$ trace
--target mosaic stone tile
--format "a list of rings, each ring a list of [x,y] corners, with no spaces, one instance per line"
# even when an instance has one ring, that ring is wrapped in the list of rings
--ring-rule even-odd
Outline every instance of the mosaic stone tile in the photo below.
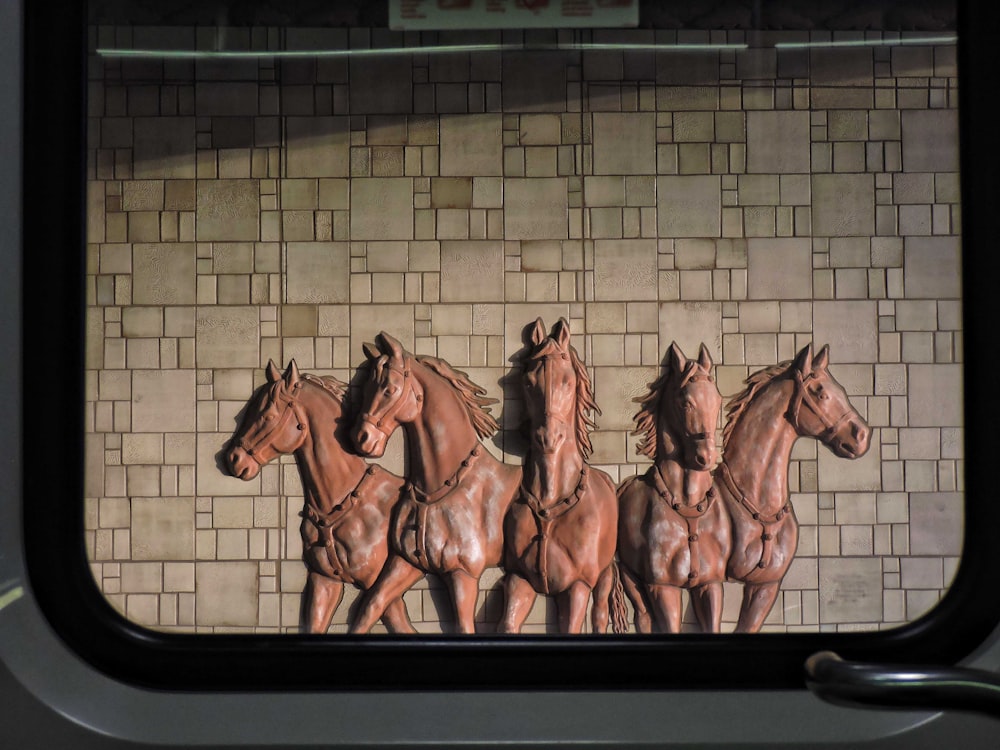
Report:
[[[195,178],[195,119],[191,117],[172,117],[166,118],[150,117],[148,118],[135,118],[134,124],[132,168],[134,179],[163,178]]]
[[[721,202],[720,177],[711,175],[695,176],[657,176],[657,230],[660,237],[717,237],[721,235]]]
[[[568,203],[566,180],[562,178],[509,178],[504,180],[504,236],[508,240],[533,239],[558,239],[568,237],[567,218]]]
[[[351,192],[352,208],[350,218],[351,239],[359,240],[402,240],[413,239],[413,184],[411,178],[359,178],[352,181]]]
[[[655,115],[651,113],[628,114],[624,113],[594,113],[593,120],[594,167],[595,174],[613,174],[620,175],[653,174],[655,170]]]
[[[595,299],[600,300],[617,300],[656,299],[656,244],[654,240],[596,240],[594,247],[594,279]]]
[[[443,176],[486,176],[503,174],[502,116],[498,114],[476,114],[464,116],[441,116],[440,121],[441,164],[440,171]]]
[[[794,111],[751,111],[746,113],[747,171],[751,173],[808,173],[810,169],[810,146],[809,113]]]

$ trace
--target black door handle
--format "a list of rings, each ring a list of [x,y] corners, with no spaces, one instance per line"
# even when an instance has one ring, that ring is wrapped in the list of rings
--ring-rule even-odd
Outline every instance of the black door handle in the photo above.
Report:
[[[821,651],[808,658],[805,664],[805,674],[807,687],[820,698],[835,704],[917,710],[952,710],[976,712],[1000,718],[1000,675],[985,670],[957,667],[938,667],[874,664],[846,661],[831,651]]]

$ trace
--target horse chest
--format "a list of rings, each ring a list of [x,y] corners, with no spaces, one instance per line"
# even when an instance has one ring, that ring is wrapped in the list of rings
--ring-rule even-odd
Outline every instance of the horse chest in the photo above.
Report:
[[[488,535],[484,536],[485,522],[482,506],[461,486],[437,503],[424,503],[411,499],[403,500],[396,524],[395,544],[399,553],[410,563],[428,572],[446,572],[460,568],[470,571],[482,570],[485,566],[499,561],[499,553],[491,554]]]

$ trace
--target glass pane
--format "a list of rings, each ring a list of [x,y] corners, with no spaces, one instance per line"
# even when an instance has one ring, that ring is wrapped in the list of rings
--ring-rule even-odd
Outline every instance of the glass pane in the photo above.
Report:
[[[744,613],[741,628],[783,632],[872,630],[909,623],[934,607],[954,574],[962,548],[962,344],[956,54],[954,31],[781,31],[769,17],[709,28],[645,8],[638,28],[396,32],[379,12],[353,8],[315,18],[258,10],[205,15],[93,7],[88,118],[86,541],[94,575],[109,601],[130,620],[155,629],[190,632],[299,632],[303,610],[338,634],[363,614],[359,599],[393,549],[406,616],[395,603],[386,616],[392,628],[454,633],[450,571],[464,568],[477,583],[465,594],[477,632],[495,633],[510,598],[522,633],[556,633],[567,621],[591,628],[590,585],[610,586],[634,632],[634,595],[659,629],[737,628],[744,587],[766,603]],[[671,440],[644,429],[642,400],[665,371],[662,406],[705,365],[724,406],[696,400],[692,420],[670,422]],[[570,345],[577,354],[575,404],[560,432],[556,368]],[[470,393],[458,369],[491,400],[495,431]],[[625,574],[609,577],[616,537]],[[366,474],[359,450],[390,474]],[[369,368],[365,342],[377,344],[379,364]],[[367,372],[382,378],[373,405]],[[411,423],[410,457],[398,421]],[[529,371],[542,386],[522,386]]]

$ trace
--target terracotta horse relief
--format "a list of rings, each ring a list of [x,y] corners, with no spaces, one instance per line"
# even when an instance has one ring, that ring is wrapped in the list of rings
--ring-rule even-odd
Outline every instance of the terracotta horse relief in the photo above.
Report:
[[[521,468],[502,464],[479,441],[499,429],[487,406],[496,400],[484,397],[484,390],[440,358],[411,355],[391,335],[381,332],[374,345],[365,344],[369,367],[360,414],[351,434],[359,451],[366,456],[380,457],[391,434],[402,425],[407,437],[408,479],[390,535],[393,551],[379,580],[365,597],[362,611],[353,625],[352,632],[367,632],[386,607],[426,573],[439,575],[448,586],[458,632],[474,633],[478,582],[485,568],[499,564],[503,547],[502,520],[520,484]]]
[[[575,349],[571,346],[569,324],[560,318],[549,336],[541,319],[537,319],[531,331],[529,351],[523,358],[522,382],[530,436],[519,492],[504,521],[505,612],[499,626],[500,632],[519,633],[538,593],[555,596],[560,633],[581,633],[592,591],[594,600],[592,622],[595,632],[606,632],[609,615],[608,601],[614,579],[613,562],[617,521],[617,504],[613,482],[605,472],[589,467],[585,461],[593,451],[588,433],[596,426],[588,414],[600,411],[594,401],[589,376]]]
[[[254,478],[265,464],[282,454],[294,454],[301,477],[305,499],[301,532],[308,575],[303,601],[304,624],[309,633],[325,633],[341,600],[345,582],[368,590],[376,581],[389,554],[387,536],[391,511],[399,499],[403,480],[377,465],[370,465],[353,452],[344,417],[344,397],[347,385],[330,376],[321,377],[299,372],[293,359],[283,375],[272,361],[267,365],[266,382],[248,401],[242,422],[232,437],[225,457],[231,475],[246,480]],[[402,600],[397,597],[385,607],[383,621],[391,633],[415,633]]]
[[[850,403],[843,388],[828,371],[829,348],[825,345],[816,356],[810,343],[792,360],[759,371],[747,378],[747,388],[728,403],[728,419],[723,434],[723,458],[716,471],[716,490],[722,495],[732,518],[733,548],[728,567],[729,577],[744,583],[743,599],[736,632],[758,632],[774,604],[783,578],[792,561],[797,546],[798,526],[788,494],[788,464],[793,445],[799,437],[815,437],[837,456],[854,460],[869,450],[870,428]]]
[[[623,583],[636,611],[636,629],[640,632],[680,632],[682,616],[682,590],[688,590],[695,615],[703,632],[720,632],[722,610],[722,587],[731,546],[730,518],[713,485],[712,471],[717,461],[715,433],[723,400],[712,375],[712,359],[703,343],[697,360],[687,359],[676,343],[670,344],[663,371],[646,395],[635,399],[642,407],[635,418],[642,441],[637,447],[639,452],[653,459],[653,465],[643,474],[627,479],[619,488],[618,554]]]

